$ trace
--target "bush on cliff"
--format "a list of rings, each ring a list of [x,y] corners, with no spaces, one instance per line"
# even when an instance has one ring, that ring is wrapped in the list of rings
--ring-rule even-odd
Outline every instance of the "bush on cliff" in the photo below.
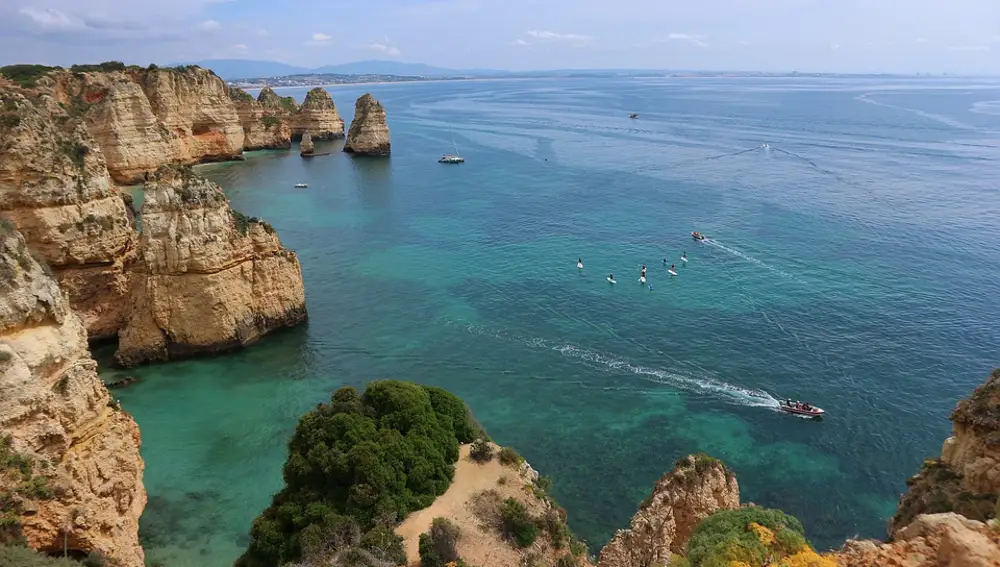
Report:
[[[736,564],[752,567],[771,565],[777,567],[837,567],[833,561],[819,556],[807,543],[801,522],[796,518],[781,511],[752,506],[717,512],[699,523],[687,544],[687,559],[692,567],[727,567]]]
[[[273,499],[272,504],[252,523],[250,547],[237,562],[237,567],[274,567],[301,558],[304,545],[337,538],[344,530],[357,529],[368,534],[391,525],[411,512],[428,506],[450,486],[459,452],[459,443],[471,442],[481,430],[460,399],[443,390],[400,381],[375,381],[368,385],[363,394],[350,387],[341,388],[334,393],[329,404],[322,404],[302,417],[289,444],[289,455],[283,470],[285,486]]]
[[[492,461],[494,454],[494,450],[491,444],[487,441],[483,439],[477,439],[472,445],[470,449],[470,457],[474,462],[481,463],[486,463]]]
[[[520,547],[524,548],[532,545],[537,538],[539,529],[535,519],[531,515],[522,503],[512,498],[506,498],[500,511],[501,520],[504,533]]]
[[[86,563],[82,564],[74,560],[57,557],[51,557],[26,547],[18,546],[4,546],[0,545],[0,567],[83,567]]]
[[[446,518],[434,518],[429,532],[419,535],[419,554],[422,567],[443,567],[448,564],[459,560],[457,545],[460,534],[460,528]]]
[[[27,88],[34,88],[38,79],[42,78],[50,72],[60,68],[34,64],[15,64],[2,67],[0,67],[0,74],[21,86]]]

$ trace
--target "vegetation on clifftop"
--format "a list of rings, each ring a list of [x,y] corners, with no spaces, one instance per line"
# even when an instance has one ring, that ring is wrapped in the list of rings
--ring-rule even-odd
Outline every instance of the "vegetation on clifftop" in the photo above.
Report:
[[[371,549],[373,530],[388,530],[411,512],[427,507],[451,485],[460,444],[470,442],[484,434],[460,399],[442,389],[397,381],[374,381],[361,394],[349,386],[335,391],[329,404],[322,404],[302,417],[289,444],[289,455],[283,470],[285,487],[273,497],[272,504],[252,523],[250,547],[236,563],[237,567],[274,567],[334,550],[339,554],[356,545],[382,562],[398,555],[402,540],[395,538],[380,549]],[[346,532],[365,534],[359,538],[343,538]]]
[[[1000,368],[993,371],[990,378],[983,384],[976,388],[969,397],[960,401],[950,418],[954,422],[972,427],[976,430],[977,434],[982,436],[988,445],[1000,446]]]
[[[35,474],[36,464],[32,459],[23,456],[13,451],[10,436],[0,436],[0,545],[7,545],[21,543],[22,539],[20,519],[25,501],[36,500],[46,500],[53,497],[53,492],[46,477]]]

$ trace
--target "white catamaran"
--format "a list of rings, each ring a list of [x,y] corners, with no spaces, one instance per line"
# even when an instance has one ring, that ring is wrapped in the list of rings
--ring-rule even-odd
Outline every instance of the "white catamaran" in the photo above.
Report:
[[[454,154],[447,153],[442,156],[438,161],[440,163],[446,163],[450,164],[455,163],[464,163],[465,158],[459,155],[457,145],[452,134],[452,140],[455,150]]]

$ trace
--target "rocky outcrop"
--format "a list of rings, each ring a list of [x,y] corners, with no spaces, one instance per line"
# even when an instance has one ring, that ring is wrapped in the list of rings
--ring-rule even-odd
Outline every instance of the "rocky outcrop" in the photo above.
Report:
[[[97,551],[123,567],[143,567],[144,555],[138,540],[138,521],[147,501],[142,482],[144,464],[139,454],[140,437],[137,425],[112,399],[96,373],[97,365],[87,350],[87,336],[82,322],[71,310],[58,285],[31,256],[24,241],[9,222],[0,220],[0,411],[0,431],[11,439],[9,448],[21,459],[31,462],[37,478],[28,486],[10,486],[12,476],[0,471],[0,492],[7,493],[2,503],[5,512],[13,505],[17,522],[29,545],[41,551],[62,553],[65,545],[72,551]]]
[[[51,267],[62,288],[68,292],[71,306],[82,319],[91,339],[115,336],[123,321],[123,307],[128,289],[127,272],[134,258],[137,238],[122,196],[110,181],[102,151],[81,120],[64,110],[51,96],[12,88],[0,89],[0,215],[12,221],[23,235],[33,253]]]
[[[308,131],[307,131],[302,134],[300,142],[300,156],[310,156],[314,153],[315,149],[315,145]]]
[[[908,489],[901,499],[896,514],[891,520],[889,530],[892,535],[919,515],[947,512],[954,512],[975,520],[983,520],[991,517],[995,503],[1000,497],[1000,370],[996,370],[986,382],[974,391],[970,398],[960,401],[952,415],[953,435],[944,442],[941,459],[926,461],[919,473],[907,481]]]
[[[292,96],[282,97],[275,92],[272,88],[265,86],[260,91],[257,98],[257,102],[266,110],[290,117],[299,111],[299,106]]]
[[[244,128],[224,81],[210,71],[193,66],[181,69],[151,69],[84,73],[56,72],[37,82],[41,87],[50,91],[59,102],[73,113],[84,117],[91,133],[104,153],[111,176],[119,183],[137,183],[160,165],[171,163],[189,164],[238,158],[244,146]]]
[[[164,166],[155,173],[147,185],[142,212],[143,226],[137,263],[133,275],[126,327],[120,333],[116,359],[124,366],[202,353],[213,353],[241,346],[254,341],[271,330],[300,323],[306,319],[305,298],[299,262],[295,252],[284,249],[270,225],[232,210],[220,188],[183,167]]]
[[[698,523],[716,511],[739,507],[739,488],[735,476],[719,460],[703,455],[692,455],[678,461],[673,471],[663,476],[656,484],[650,497],[641,504],[628,529],[618,531],[609,543],[602,548],[597,567],[651,567],[657,564],[668,564],[672,554],[682,554],[687,542]]]
[[[292,134],[295,138],[301,137],[306,131],[310,132],[314,140],[328,140],[341,139],[345,137],[344,122],[340,117],[334,102],[327,91],[320,87],[315,87],[308,92],[302,104],[298,109],[293,119]]]
[[[1000,531],[981,522],[971,520],[954,513],[920,515],[909,525],[899,530],[893,542],[887,543],[872,541],[848,541],[833,557],[841,567],[1000,567]]]
[[[238,88],[229,88],[229,95],[234,104],[244,132],[244,150],[277,149],[287,149],[291,147],[290,113],[281,108],[267,108],[243,90]]]
[[[390,154],[390,135],[386,120],[386,114],[382,104],[367,93],[357,99],[355,106],[355,112],[343,151],[359,155],[378,156],[385,156]]]

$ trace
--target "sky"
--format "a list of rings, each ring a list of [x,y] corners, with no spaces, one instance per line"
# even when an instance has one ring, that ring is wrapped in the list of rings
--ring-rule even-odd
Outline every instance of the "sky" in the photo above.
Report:
[[[273,0],[0,0],[0,64],[29,62],[56,65],[118,60],[133,64],[189,62],[217,58],[272,60],[308,67],[370,59],[387,59],[460,69],[479,68],[522,70],[609,68],[845,72],[1000,74],[1000,0],[502,0],[311,0],[307,2],[281,2]]]

